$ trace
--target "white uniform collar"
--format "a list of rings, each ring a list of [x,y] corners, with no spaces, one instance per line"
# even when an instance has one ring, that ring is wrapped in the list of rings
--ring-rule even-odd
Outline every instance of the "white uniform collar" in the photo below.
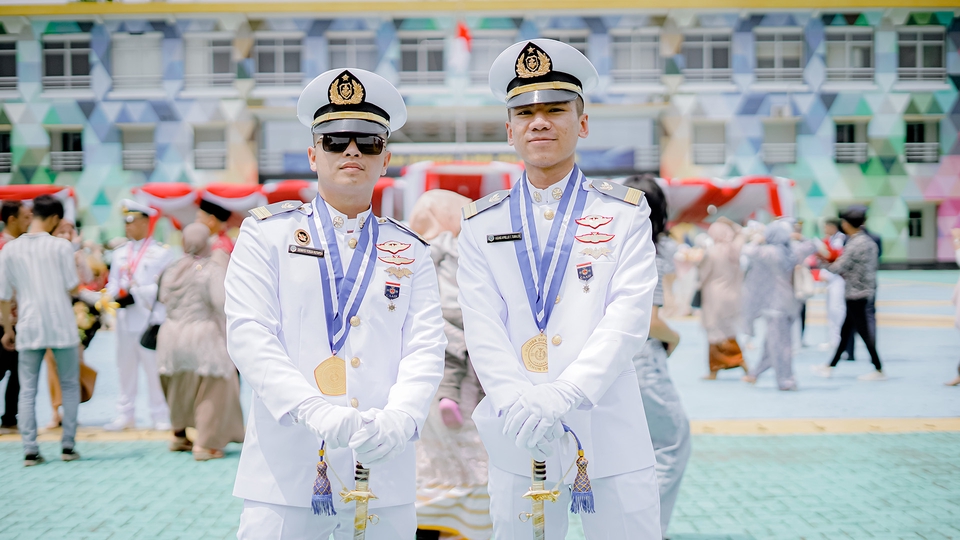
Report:
[[[349,218],[344,214],[333,207],[325,201],[324,202],[332,222],[337,233],[357,233],[365,222],[366,223],[372,212],[372,206],[366,210],[358,214],[356,218]]]
[[[570,169],[572,170],[560,180],[544,189],[538,189],[527,179],[527,186],[530,192],[533,204],[541,205],[558,204],[562,196],[567,183],[574,169]]]

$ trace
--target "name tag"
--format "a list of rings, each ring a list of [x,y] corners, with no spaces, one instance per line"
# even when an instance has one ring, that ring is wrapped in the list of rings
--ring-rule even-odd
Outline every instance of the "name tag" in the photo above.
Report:
[[[514,232],[516,233],[495,234],[487,235],[487,243],[507,242],[516,241],[522,240],[522,232]]]
[[[318,249],[310,247],[293,245],[288,245],[288,252],[293,254],[297,254],[310,256],[320,258],[324,257],[324,252],[322,249]]]

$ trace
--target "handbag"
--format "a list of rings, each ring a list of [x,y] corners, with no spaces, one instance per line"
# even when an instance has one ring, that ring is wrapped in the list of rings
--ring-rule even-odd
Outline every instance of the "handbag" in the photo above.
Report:
[[[91,367],[85,364],[80,364],[80,377],[81,403],[85,403],[91,399],[93,395],[98,372]]]
[[[795,266],[793,274],[793,283],[795,298],[800,301],[805,301],[814,296],[816,292],[813,276],[810,268],[802,264]]]
[[[160,324],[150,324],[140,338],[140,345],[145,348],[151,350],[156,350],[157,346],[157,338],[160,327]],[[160,284],[162,280],[162,273],[157,283],[158,287],[154,303],[151,307],[150,314],[148,317],[148,321],[152,316],[155,308],[159,301]]]
[[[702,294],[700,289],[698,289],[693,296],[691,303],[691,308],[701,308],[702,300]]]

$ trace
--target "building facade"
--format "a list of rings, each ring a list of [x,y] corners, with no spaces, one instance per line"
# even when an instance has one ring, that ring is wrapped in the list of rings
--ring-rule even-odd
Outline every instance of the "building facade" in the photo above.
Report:
[[[480,11],[481,4],[431,3],[357,3],[353,13],[328,11],[315,2],[297,14],[297,4],[191,3],[26,5],[0,7],[0,183],[54,183],[75,186],[85,224],[107,224],[116,218],[112,203],[143,182],[261,182],[277,178],[312,177],[305,157],[310,133],[295,120],[295,104],[302,86],[327,68],[358,67],[375,71],[398,85],[407,103],[411,120],[392,140],[395,174],[403,164],[422,159],[515,160],[504,133],[505,111],[487,89],[487,71],[494,58],[512,42],[539,37],[559,38],[583,51],[596,65],[602,81],[589,100],[591,135],[578,146],[580,164],[590,174],[611,176],[650,171],[665,177],[785,176],[796,181],[797,212],[812,234],[819,220],[854,202],[870,205],[868,227],[883,237],[885,261],[951,261],[950,228],[960,226],[960,52],[960,9],[944,7],[859,10],[793,8],[772,2],[766,10],[619,8],[599,4],[593,14],[582,9],[559,12],[542,2],[521,13]]]

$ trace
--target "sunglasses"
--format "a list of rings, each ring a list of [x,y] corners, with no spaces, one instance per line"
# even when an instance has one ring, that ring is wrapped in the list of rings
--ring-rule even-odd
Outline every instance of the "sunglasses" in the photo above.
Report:
[[[370,155],[380,155],[384,148],[385,141],[382,137],[375,135],[345,134],[323,134],[321,140],[322,148],[325,152],[336,153],[341,153],[345,151],[349,145],[351,141],[355,141],[358,149],[361,154]]]

